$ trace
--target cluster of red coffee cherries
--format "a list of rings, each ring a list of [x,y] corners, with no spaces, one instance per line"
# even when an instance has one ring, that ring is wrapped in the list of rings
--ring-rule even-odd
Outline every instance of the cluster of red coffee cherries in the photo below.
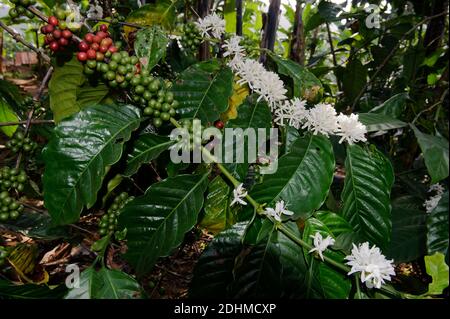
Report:
[[[105,57],[110,57],[114,53],[118,51],[118,47],[114,46],[113,41],[108,32],[108,25],[102,24],[97,32],[93,33],[87,33],[82,41],[78,44],[79,51],[77,54],[77,59],[82,62],[89,60],[103,61]]]
[[[62,29],[58,27],[59,23],[58,19],[54,16],[50,16],[48,19],[48,24],[43,26],[40,31],[45,35],[45,44],[54,52],[59,50],[63,50],[65,47],[69,45],[71,41],[73,36],[72,32],[68,29]]]

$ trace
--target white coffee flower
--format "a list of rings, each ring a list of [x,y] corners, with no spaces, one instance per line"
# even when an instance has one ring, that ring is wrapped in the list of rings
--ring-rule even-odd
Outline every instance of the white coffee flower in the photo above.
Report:
[[[357,142],[362,141],[367,141],[365,135],[367,132],[367,127],[360,122],[357,114],[352,114],[348,116],[341,113],[337,118],[339,129],[336,134],[341,137],[338,143],[342,143],[344,140],[350,144],[350,145]]]
[[[244,205],[247,205],[247,203],[242,199],[246,197],[248,193],[244,187],[243,188],[243,183],[240,183],[233,191],[233,196],[234,196],[233,200],[230,204],[230,207],[237,203]]]
[[[270,107],[273,108],[274,104],[282,100],[287,99],[285,95],[287,91],[284,87],[283,83],[277,74],[266,70],[262,64],[252,59],[244,59],[241,64],[236,64],[236,73],[241,79],[237,82],[240,84],[247,83],[252,90],[259,95],[258,101],[262,99],[266,100]]]
[[[313,242],[314,248],[308,251],[310,252],[308,253],[317,252],[322,261],[324,260],[323,255],[323,253],[327,248],[335,243],[335,240],[330,236],[325,237],[327,238],[323,238],[319,231],[314,234],[316,235],[310,235],[311,238],[313,238]]]
[[[225,40],[223,45],[222,46],[222,47],[225,51],[223,55],[224,57],[231,56],[239,55],[243,56],[245,51],[245,50],[240,44],[242,37],[238,36],[232,36],[229,40]]]
[[[436,192],[436,194],[425,201],[424,205],[423,205],[425,208],[427,213],[431,213],[436,207],[441,199],[443,194],[445,190],[443,186],[441,184],[437,183],[430,186],[428,192]]]
[[[294,100],[286,101],[282,101],[279,103],[277,103],[273,109],[275,123],[280,126],[289,125],[297,129],[299,129],[304,121],[305,117],[306,117],[307,111],[305,107],[306,101],[301,100],[297,98],[292,99]]]
[[[276,220],[280,222],[283,220],[281,218],[283,214],[289,216],[293,215],[295,213],[294,212],[287,210],[286,207],[285,203],[283,200],[279,200],[275,205],[275,209],[273,208],[266,208],[264,212],[265,212],[266,215],[272,217]]]
[[[361,282],[366,284],[369,289],[374,287],[379,289],[386,281],[391,281],[391,276],[395,276],[395,271],[392,262],[394,260],[387,260],[378,247],[374,246],[370,249],[368,241],[357,246],[353,244],[352,254],[344,258],[349,261],[346,264],[352,267],[348,275],[355,273],[360,272]]]
[[[302,126],[313,132],[314,136],[320,133],[326,136],[328,136],[337,132],[339,128],[337,120],[336,112],[333,106],[329,104],[319,103],[313,108],[308,110],[305,119],[305,124]]]
[[[202,19],[199,19],[196,23],[196,24],[200,31],[202,35],[202,37],[210,37],[210,33],[214,38],[219,39],[220,39],[222,35],[225,31],[225,20],[221,18],[215,13],[208,15]]]

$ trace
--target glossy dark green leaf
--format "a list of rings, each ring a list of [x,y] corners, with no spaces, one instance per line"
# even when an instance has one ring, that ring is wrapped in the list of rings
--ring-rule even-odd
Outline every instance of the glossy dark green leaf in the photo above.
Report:
[[[335,237],[339,236],[340,234],[345,233],[352,232],[353,230],[350,224],[341,216],[335,213],[328,211],[317,211],[314,215],[317,219],[325,225]]]
[[[167,29],[173,29],[176,19],[176,10],[177,0],[158,0],[151,3],[143,5],[139,9],[135,10],[127,16],[126,22],[137,24],[143,26],[160,25]],[[132,28],[126,26],[124,30],[128,31]]]
[[[351,287],[351,281],[345,273],[332,268],[327,264],[319,260],[314,258],[312,254],[304,249],[303,250],[309,269],[309,288],[312,294],[323,293],[326,298],[333,299],[346,299],[349,295]],[[324,239],[328,236],[335,238],[340,232],[340,227],[342,230],[342,226],[338,227],[336,233],[335,233],[324,223],[320,220],[315,218],[310,218],[306,220],[302,236],[304,241],[313,246],[313,237],[318,231]],[[330,248],[324,251],[322,254],[340,263],[344,263],[344,255],[340,253],[332,251]],[[328,221],[334,219],[334,223],[328,223],[331,225],[335,224],[345,225],[345,221],[340,220],[335,216],[329,216]],[[322,212],[322,214],[328,212]]]
[[[246,100],[243,104],[239,106],[237,118],[228,121],[225,128],[242,129],[245,134],[245,129],[254,129],[256,135],[258,133],[258,129],[271,128],[272,118],[271,113],[269,108],[265,102],[257,102],[255,98],[251,97]],[[248,171],[248,166],[247,137],[245,137],[244,143],[237,144],[235,139],[225,138],[224,146],[227,150],[232,147],[233,151],[233,163],[228,163],[224,162],[223,164],[238,180],[243,181]],[[244,163],[238,163],[236,159],[237,154],[243,154],[244,158]],[[269,134],[266,130],[266,138],[269,139]],[[222,156],[225,157],[225,150]],[[253,156],[257,156],[257,154],[253,154]]]
[[[383,131],[400,128],[407,126],[408,124],[404,122],[383,114],[371,113],[359,113],[359,121],[366,126],[367,132],[372,132]]]
[[[208,122],[213,122],[219,118],[220,114],[226,110],[228,106],[228,98],[233,94],[233,74],[230,68],[221,65],[216,61],[199,62],[185,70],[174,84],[172,90],[180,105],[177,110],[182,118],[198,118],[206,124]]]
[[[431,182],[436,183],[448,177],[449,175],[449,143],[444,137],[431,135],[420,132],[415,126],[411,124],[413,130],[423,154],[425,160],[425,164],[429,173],[431,177]]]
[[[234,224],[236,220],[236,216],[235,216],[238,206],[230,207],[230,205],[232,198],[232,191],[230,186],[219,176],[218,176],[208,184],[208,194],[207,194],[204,206],[204,214],[199,224],[199,226],[214,234],[220,233],[220,232]]]
[[[200,257],[195,266],[193,273],[193,278],[190,285],[189,292],[189,296],[193,298],[230,298],[228,287],[233,282],[233,270],[236,256],[239,254],[242,248],[242,237],[248,222],[241,222],[234,225],[230,228],[222,232],[215,237],[207,247]]]
[[[152,26],[152,27],[139,30],[136,35],[136,39],[134,43],[134,47],[136,55],[144,66],[146,70],[150,71],[165,55],[167,46],[169,42],[169,39],[164,31],[160,27],[156,26]]]
[[[80,273],[79,287],[70,288],[64,299],[123,299],[140,298],[142,294],[141,288],[138,282],[131,276],[119,270],[111,270],[103,267],[98,271],[91,267],[90,267]]]
[[[251,192],[251,196],[260,203],[267,203],[270,207],[278,200],[282,199],[288,203],[288,209],[295,213],[294,218],[305,218],[314,210],[319,208],[326,199],[333,177],[335,163],[331,144],[327,138],[321,136],[307,135],[307,136],[297,139],[291,148],[290,152],[279,158],[277,172],[269,175],[265,175],[263,183],[256,185]]]
[[[377,245],[383,251],[387,248],[390,240],[391,230],[391,216],[390,193],[393,181],[393,170],[389,160],[384,157],[378,150],[365,148],[357,145],[352,145],[347,147],[347,156],[345,164],[346,172],[346,176],[343,190],[341,196],[343,203],[342,212],[343,216],[353,227],[356,232],[371,243]]]
[[[392,204],[392,232],[390,246],[386,254],[397,262],[408,262],[416,259],[426,253],[426,215],[421,206],[423,202],[412,196],[404,196],[396,199]]]
[[[0,299],[60,299],[65,293],[67,289],[63,284],[59,286],[51,288],[45,285],[27,284],[18,285],[9,281],[0,278]]]
[[[83,66],[74,56],[71,60],[60,66],[56,66],[49,83],[50,108],[52,110],[55,122],[59,122],[63,119],[78,112],[84,107],[99,103],[105,97],[108,92],[108,88],[103,84],[99,83],[94,86],[90,84],[83,72]]]
[[[430,214],[427,218],[427,242],[428,254],[432,254],[436,252],[439,252],[446,255],[449,245],[449,194],[447,190],[442,196],[438,204],[435,208]]]
[[[318,78],[314,74],[310,72],[303,66],[291,60],[284,59],[272,53],[270,56],[278,66],[278,72],[284,75],[288,76],[292,78],[294,83],[294,97],[300,97],[309,101],[316,101],[319,93],[322,88],[322,84]]]
[[[97,193],[101,186],[108,167],[118,161],[122,154],[123,144],[130,138],[132,131],[138,128],[141,120],[139,110],[129,105],[96,105],[85,109],[77,114],[60,123],[55,129],[53,137],[44,150],[45,170],[43,178],[45,204],[55,224],[67,224],[78,220],[83,206],[92,207],[97,200]]]
[[[363,66],[361,62],[357,59],[352,59],[354,60],[349,61],[346,66],[343,72],[342,80],[343,86],[343,90],[346,98],[352,103],[364,87],[367,81],[367,67]]]
[[[179,175],[151,185],[144,195],[136,198],[124,207],[119,218],[119,224],[121,228],[127,228],[127,242],[128,248],[125,257],[135,268],[137,274],[142,275],[150,271],[158,257],[167,256],[177,246],[181,243],[186,232],[190,230],[195,224],[204,201],[203,194],[206,190],[208,173],[203,175]]]
[[[164,151],[176,142],[167,137],[155,135],[155,134],[148,133],[139,136],[133,143],[133,148],[132,153],[128,154],[127,161],[127,165],[124,174],[126,176],[130,176],[136,173],[142,164],[147,163],[156,158]]]
[[[325,263],[319,263],[319,269],[320,283],[325,296],[328,299],[347,299],[350,293],[351,287],[352,286],[350,277],[346,274],[341,271],[335,270],[329,266]]]
[[[340,20],[339,14],[343,9],[341,6],[335,3],[330,2],[326,1],[320,1],[319,5],[318,6],[318,12],[323,19],[328,22],[336,21]]]
[[[301,249],[298,245],[281,233],[272,228],[268,235],[257,246],[245,246],[236,260],[236,265],[234,271],[234,280],[231,291],[233,298],[298,298],[305,295],[304,284],[305,280],[306,264]],[[294,222],[284,223],[291,233],[300,238],[299,230]]]
[[[373,108],[369,113],[373,113],[382,114],[388,116],[394,119],[399,119],[406,107],[406,103],[410,98],[408,93],[400,93],[391,97],[380,105]]]

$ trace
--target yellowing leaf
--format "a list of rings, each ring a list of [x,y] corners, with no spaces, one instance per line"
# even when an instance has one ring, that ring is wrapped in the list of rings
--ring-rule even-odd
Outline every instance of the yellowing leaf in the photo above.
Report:
[[[233,94],[229,99],[229,105],[227,111],[225,111],[221,116],[222,121],[226,121],[230,119],[236,119],[237,117],[237,108],[242,104],[245,99],[249,94],[249,89],[247,85],[241,85],[236,82],[235,82],[233,86]]]

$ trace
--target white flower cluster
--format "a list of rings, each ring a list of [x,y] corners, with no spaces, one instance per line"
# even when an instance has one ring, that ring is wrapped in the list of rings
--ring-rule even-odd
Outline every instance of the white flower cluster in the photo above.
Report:
[[[287,206],[283,200],[276,201],[275,208],[266,208],[264,212],[265,215],[273,218],[277,221],[280,222],[282,221],[281,216],[282,218],[282,215],[290,216],[294,214],[295,213],[291,211],[286,209]]]
[[[365,135],[367,131],[366,127],[360,122],[357,114],[352,114],[348,116],[343,114],[337,114],[333,106],[329,104],[321,103],[308,110],[305,108],[306,102],[296,98],[290,101],[284,101],[276,105],[273,110],[275,117],[275,123],[282,126],[287,124],[298,129],[301,127],[309,130],[315,134],[322,134],[326,136],[333,135],[341,136],[339,143],[346,141],[351,144],[361,141],[367,141]]]
[[[257,61],[245,57],[244,48],[239,45],[241,37],[237,36],[233,36],[231,39],[226,41],[222,47],[225,50],[224,57],[230,57],[230,60],[227,65],[241,78],[238,82],[240,84],[248,84],[250,89],[259,95],[258,101],[264,99],[273,110],[277,103],[286,99],[285,95],[287,91],[284,87],[284,84],[276,73],[269,71],[267,71],[263,65]]]
[[[289,125],[297,129],[302,128],[306,128],[316,134],[320,133],[327,136],[334,134],[341,137],[339,143],[346,141],[351,144],[361,141],[366,141],[365,135],[367,131],[366,127],[360,122],[356,113],[349,116],[342,114],[337,114],[333,106],[329,104],[319,103],[315,107],[308,110],[305,108],[306,102],[296,98],[290,101],[286,100],[286,90],[283,83],[277,74],[266,70],[262,64],[254,60],[245,58],[244,48],[240,46],[241,37],[235,35],[225,42],[222,48],[225,50],[224,57],[230,57],[228,64],[233,71],[241,78],[237,83],[242,84],[247,83],[252,90],[259,95],[258,101],[264,99],[270,107],[274,115],[274,122],[281,126]]]
[[[308,253],[317,252],[322,261],[324,260],[323,256],[323,252],[328,248],[328,246],[334,245],[335,241],[330,235],[325,238],[322,237],[321,233],[317,232],[316,231],[315,235],[311,235],[310,237],[313,238],[313,242],[314,248],[308,251],[310,252]]]
[[[385,280],[390,281],[392,276],[395,276],[395,271],[392,262],[394,260],[387,260],[378,247],[374,246],[370,249],[368,241],[357,246],[353,244],[352,254],[344,258],[349,261],[346,264],[352,267],[348,275],[355,273],[360,272],[361,282],[366,284],[367,288],[380,288],[385,282]]]
[[[435,192],[435,195],[430,197],[429,199],[425,201],[424,206],[426,210],[427,213],[431,213],[435,208],[438,204],[444,192],[444,188],[441,184],[437,183],[430,186],[428,192]]]
[[[240,183],[233,191],[233,195],[234,197],[231,203],[230,202],[230,207],[237,203],[244,205],[247,205],[247,203],[242,199],[246,197],[248,193],[244,187],[243,188],[243,183]]]
[[[196,23],[196,24],[200,31],[202,35],[202,37],[209,37],[211,34],[215,39],[220,39],[222,35],[225,31],[225,20],[219,17],[217,14],[213,13],[213,14],[208,15],[202,19],[199,19]]]

